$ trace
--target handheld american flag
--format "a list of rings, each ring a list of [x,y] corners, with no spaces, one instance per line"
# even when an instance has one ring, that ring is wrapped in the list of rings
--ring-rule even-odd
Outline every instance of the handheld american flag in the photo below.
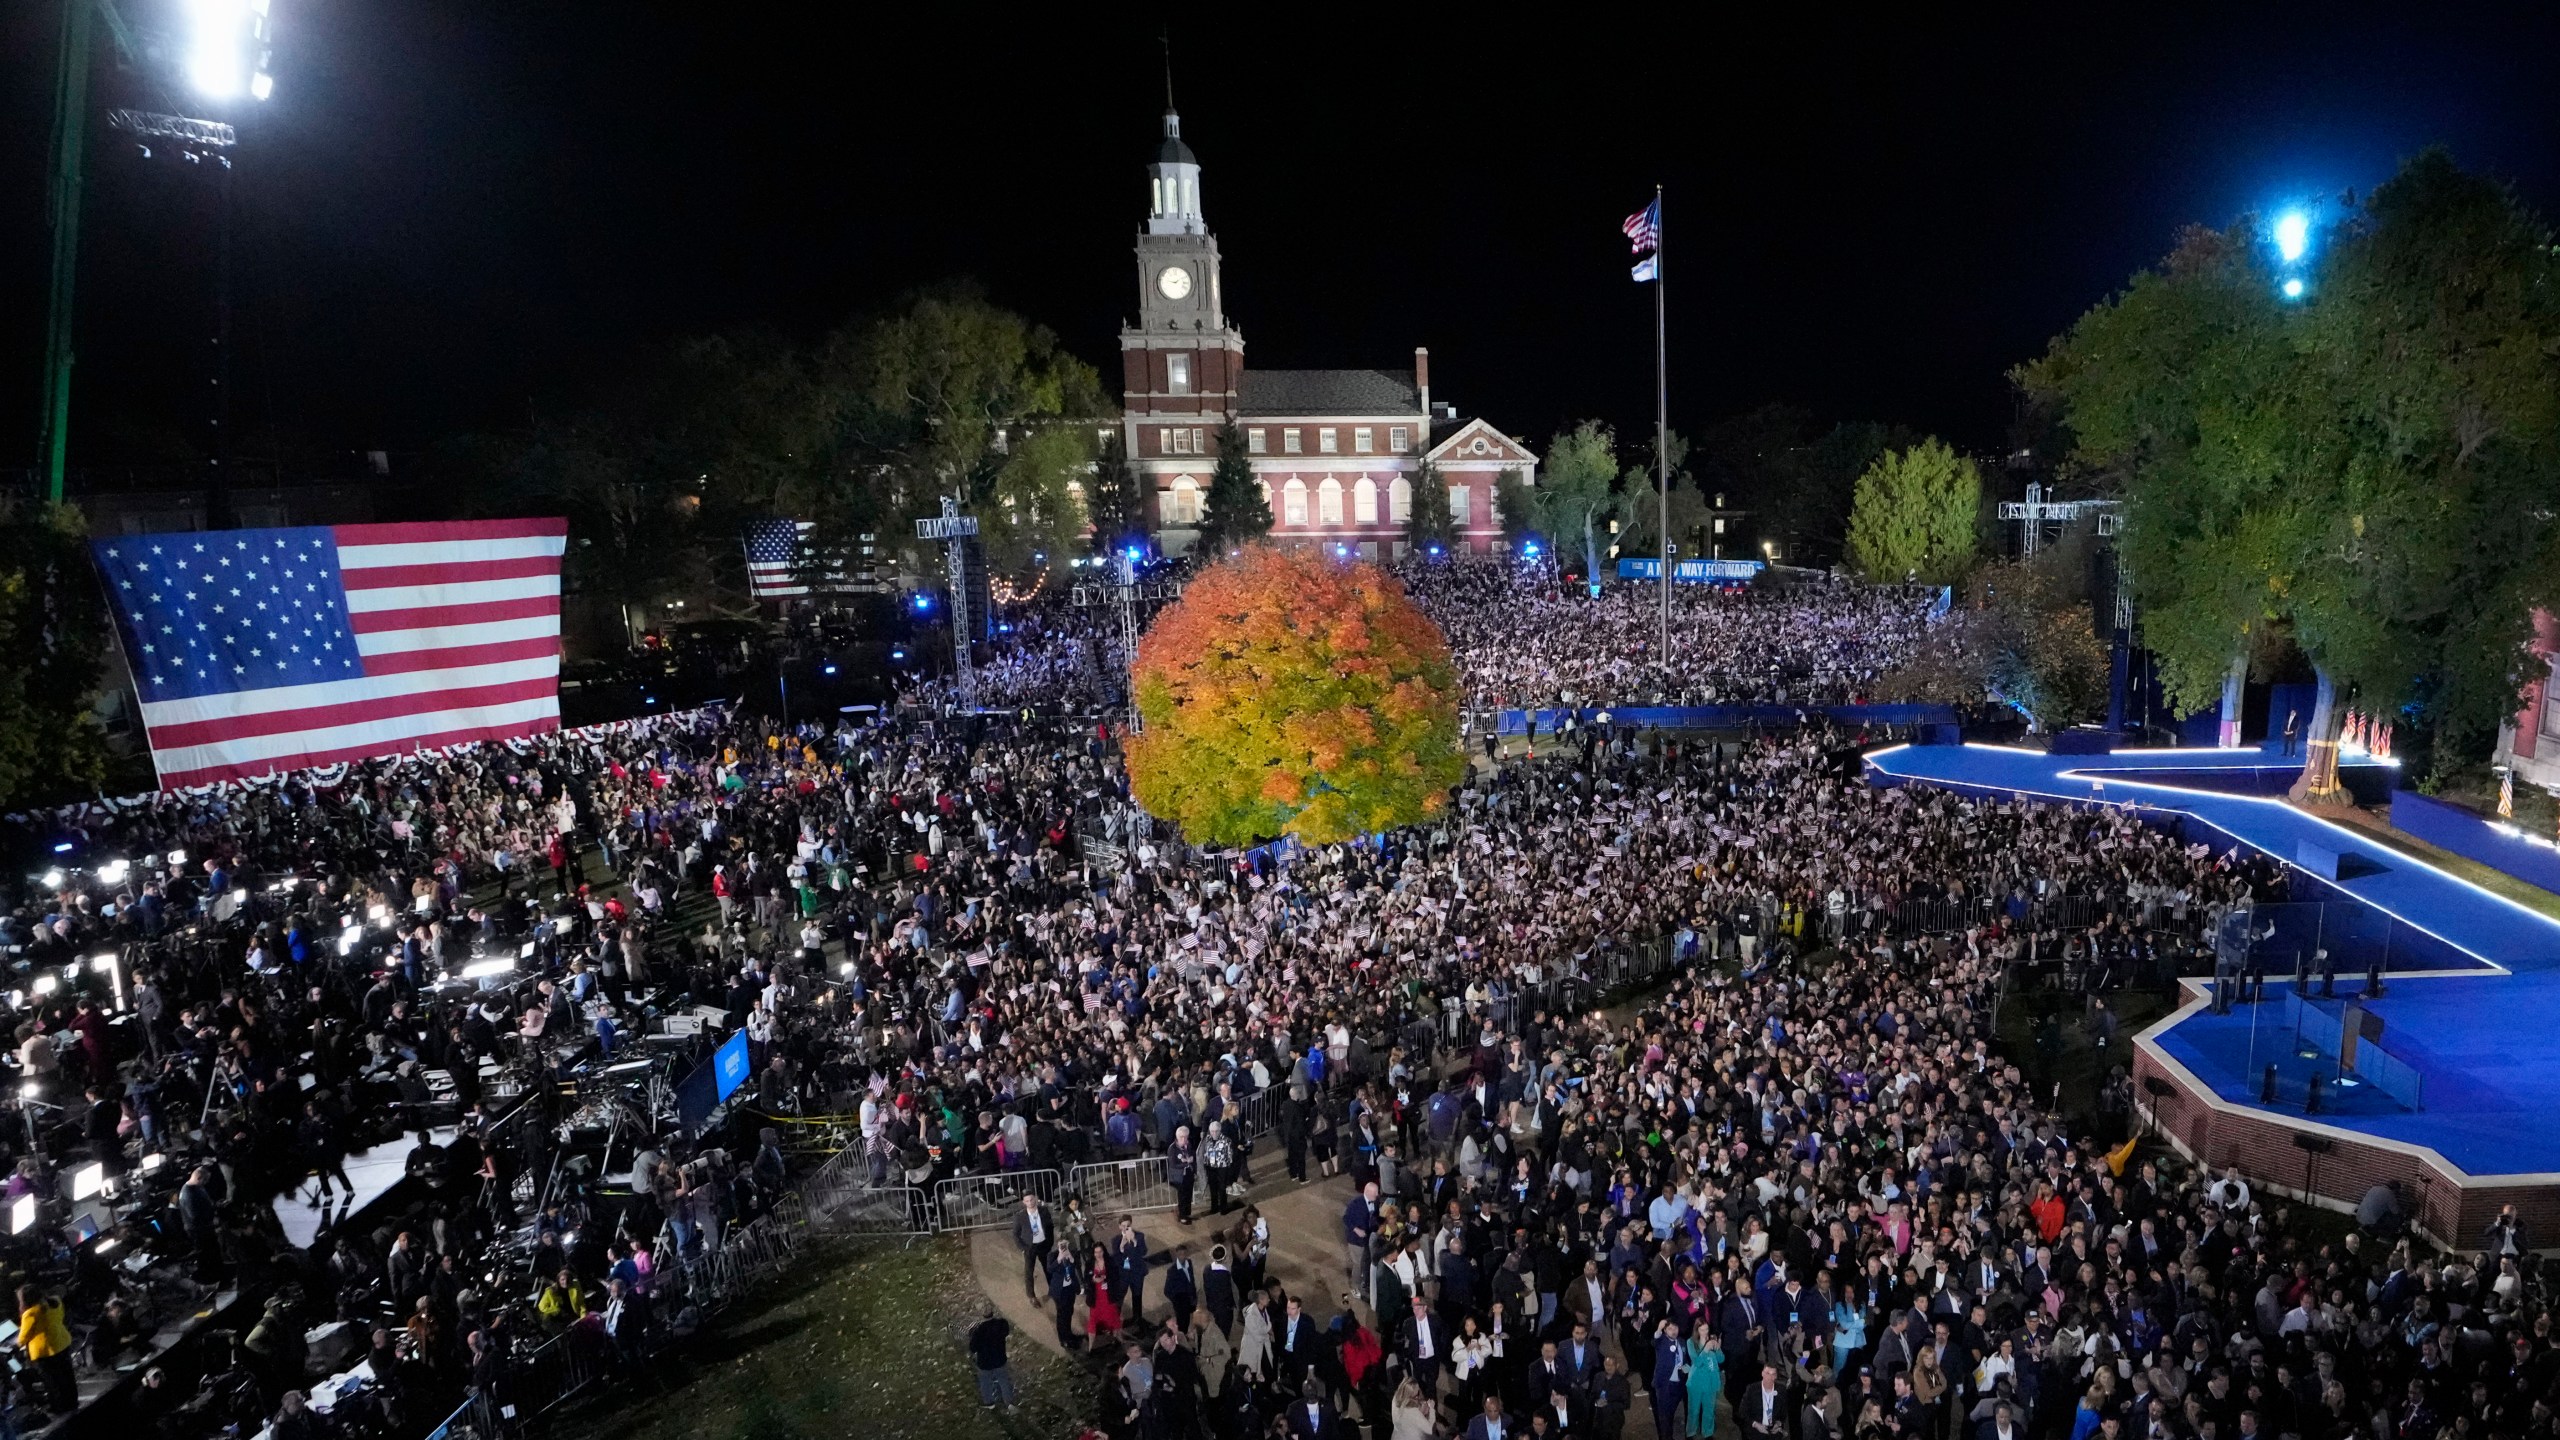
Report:
[[[163,788],[245,778],[351,759],[557,730],[561,572],[566,522],[548,519],[170,532],[92,542],[134,675],[146,733]]]

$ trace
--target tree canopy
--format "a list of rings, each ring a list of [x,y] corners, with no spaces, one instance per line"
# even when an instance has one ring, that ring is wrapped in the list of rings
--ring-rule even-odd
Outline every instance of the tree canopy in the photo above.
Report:
[[[1907,449],[1886,452],[1873,461],[1856,482],[1846,538],[1847,563],[1871,580],[1897,583],[1908,578],[1931,584],[1946,584],[1962,577],[1974,560],[1982,484],[1976,464],[1933,437]]]
[[[0,495],[0,645],[12,660],[0,669],[0,805],[58,802],[96,791],[106,772],[105,737],[92,706],[111,641],[98,579],[85,548],[85,525],[76,509]]]
[[[1537,530],[1554,546],[1580,548],[1589,578],[1599,578],[1599,538],[1615,506],[1614,491],[1619,471],[1614,433],[1602,422],[1588,420],[1554,437],[1544,461],[1541,482],[1533,491]]]
[[[1256,544],[1202,572],[1152,624],[1140,642],[1133,681],[1144,728],[1128,742],[1132,792],[1151,815],[1176,822],[1193,842],[1243,844],[1291,833],[1310,843],[1327,843],[1440,815],[1465,768],[1458,741],[1456,677],[1446,639],[1390,576],[1375,566]]]
[[[2297,646],[2324,678],[2369,713],[2410,708],[2430,725],[2477,735],[2514,704],[2531,608],[2552,603],[2560,577],[2551,497],[2560,493],[2560,262],[2545,228],[2506,190],[2432,151],[2413,160],[2323,236],[2300,300],[2288,300],[2257,220],[2187,233],[2163,262],[2083,318],[2015,376],[2033,398],[2057,404],[2074,438],[2073,467],[2124,494],[2128,511],[2125,545],[2144,643],[2156,653],[2170,699],[2192,709],[2212,703],[2233,660],[2277,635]]]
[[[936,512],[940,495],[955,494],[987,523],[990,554],[1002,565],[1066,545],[1083,522],[1063,488],[1091,458],[1093,426],[1061,422],[1105,420],[1113,409],[1096,371],[1062,350],[1053,334],[963,288],[917,295],[885,314],[845,326],[812,348],[754,331],[685,341],[638,355],[583,400],[542,414],[521,431],[464,439],[438,455],[439,476],[474,514],[566,513],[574,542],[564,562],[576,588],[627,603],[654,601],[711,581],[743,582],[737,539],[748,520],[776,516],[814,521],[821,542],[840,543],[859,531],[879,532],[892,547],[913,546],[911,519]]]

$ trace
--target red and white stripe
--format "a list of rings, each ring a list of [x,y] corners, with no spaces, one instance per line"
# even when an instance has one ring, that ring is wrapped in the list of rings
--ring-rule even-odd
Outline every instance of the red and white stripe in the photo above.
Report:
[[[334,529],[339,574],[363,672],[361,677],[143,704],[143,717],[162,787],[176,788],[472,741],[499,740],[559,729],[560,573],[567,522],[545,519],[341,526]]]

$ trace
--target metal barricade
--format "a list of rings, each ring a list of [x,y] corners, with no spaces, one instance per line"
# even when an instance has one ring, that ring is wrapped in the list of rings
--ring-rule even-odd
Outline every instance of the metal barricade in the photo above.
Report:
[[[1164,1155],[1079,1165],[1068,1172],[1065,1192],[1082,1196],[1089,1215],[1171,1209],[1178,1203],[1175,1188],[1166,1176]]]
[[[1035,1195],[1044,1201],[1057,1198],[1064,1178],[1055,1168],[949,1178],[936,1185],[933,1200],[934,1212],[939,1218],[938,1230],[947,1232],[1010,1226],[1022,1195]]]
[[[924,1190],[916,1187],[873,1187],[863,1184],[832,1183],[824,1187],[806,1186],[800,1193],[806,1227],[819,1234],[865,1237],[902,1238],[927,1235],[933,1231]]]

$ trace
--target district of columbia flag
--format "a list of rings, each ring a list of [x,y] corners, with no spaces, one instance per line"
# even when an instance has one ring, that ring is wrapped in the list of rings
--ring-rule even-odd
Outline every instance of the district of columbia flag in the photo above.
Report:
[[[1631,275],[1633,280],[1640,283],[1655,281],[1658,277],[1658,256],[1648,255],[1631,267]]]
[[[558,730],[560,573],[567,526],[562,518],[161,533],[94,540],[92,547],[130,663],[148,742],[164,789],[246,778],[349,760]]]
[[[1660,243],[1660,199],[1658,195],[1651,203],[1625,220],[1621,228],[1631,243],[1633,253],[1640,254],[1658,250]]]

